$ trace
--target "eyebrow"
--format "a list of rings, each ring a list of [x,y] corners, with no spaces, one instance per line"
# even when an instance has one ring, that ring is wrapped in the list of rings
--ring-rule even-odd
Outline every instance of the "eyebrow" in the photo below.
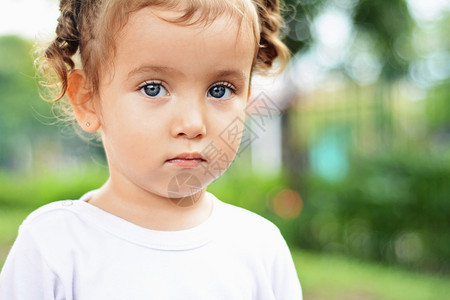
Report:
[[[247,77],[243,71],[239,70],[224,70],[220,71],[213,75],[216,77],[231,77],[236,80],[239,81],[245,81]]]
[[[131,70],[128,74],[128,78],[130,78],[137,75],[152,72],[157,73],[170,74],[168,75],[179,74],[183,74],[176,69],[169,67],[153,65],[143,65]]]
[[[183,75],[183,73],[178,70],[174,68],[164,66],[152,65],[143,65],[131,70],[128,74],[128,78],[141,74],[149,73],[151,72],[155,73],[159,73],[171,75]],[[247,77],[243,71],[239,70],[220,70],[218,71],[207,75],[209,76],[218,78],[225,77],[231,77],[238,81],[245,81]]]

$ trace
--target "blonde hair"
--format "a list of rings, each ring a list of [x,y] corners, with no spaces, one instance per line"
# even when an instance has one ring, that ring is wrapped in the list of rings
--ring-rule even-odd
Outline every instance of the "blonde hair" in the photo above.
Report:
[[[289,51],[279,37],[282,22],[278,0],[133,0],[60,0],[60,14],[56,31],[56,37],[44,51],[37,61],[38,68],[45,77],[55,79],[52,84],[42,84],[47,88],[56,87],[56,95],[46,100],[55,102],[64,97],[68,86],[68,76],[75,68],[74,55],[79,54],[81,66],[85,72],[93,93],[98,93],[100,75],[103,68],[112,62],[115,49],[114,37],[125,25],[131,13],[150,6],[175,10],[181,13],[179,18],[167,21],[189,25],[203,22],[207,23],[213,21],[218,15],[227,14],[250,25],[255,36],[255,55],[252,71],[265,72],[272,69],[274,61],[278,59],[279,63],[277,68],[280,72],[284,67],[289,57]]]

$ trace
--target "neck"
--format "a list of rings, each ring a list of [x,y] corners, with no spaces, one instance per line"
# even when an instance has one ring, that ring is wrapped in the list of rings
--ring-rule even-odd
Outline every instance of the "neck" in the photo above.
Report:
[[[88,202],[93,205],[103,210],[142,227],[150,229],[167,231],[172,230],[182,230],[194,227],[205,221],[210,215],[212,208],[212,204],[208,197],[205,197],[206,187],[195,194],[182,198],[171,198],[152,193],[137,186],[131,185],[127,187],[123,187],[123,182],[117,185],[113,178],[110,178]]]

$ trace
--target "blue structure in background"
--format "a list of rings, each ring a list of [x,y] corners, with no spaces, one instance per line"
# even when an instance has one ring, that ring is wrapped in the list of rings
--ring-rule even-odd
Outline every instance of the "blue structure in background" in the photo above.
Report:
[[[348,146],[347,132],[344,127],[332,127],[323,131],[315,142],[310,147],[309,152],[309,156],[312,171],[328,181],[336,182],[346,177],[349,169],[348,153],[349,145]]]

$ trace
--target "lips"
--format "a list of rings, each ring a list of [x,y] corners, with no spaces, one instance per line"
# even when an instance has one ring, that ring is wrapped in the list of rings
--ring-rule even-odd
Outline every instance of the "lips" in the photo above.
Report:
[[[201,162],[206,162],[206,160],[200,153],[196,152],[191,152],[193,153],[183,153],[179,154],[174,157],[167,160],[166,162],[180,167],[194,167],[198,166]]]

